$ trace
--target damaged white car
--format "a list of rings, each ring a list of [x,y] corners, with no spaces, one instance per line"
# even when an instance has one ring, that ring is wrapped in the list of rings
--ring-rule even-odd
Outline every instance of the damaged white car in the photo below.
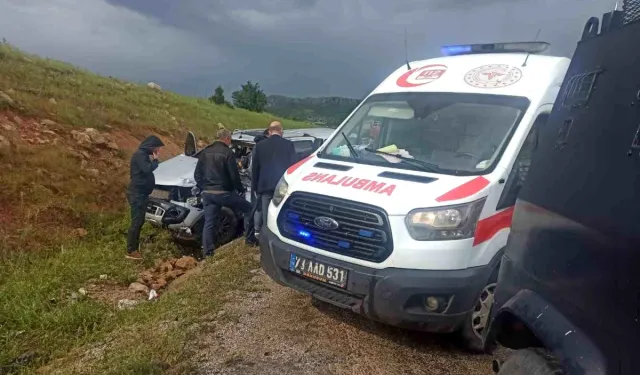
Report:
[[[201,248],[201,239],[204,222],[204,211],[194,177],[194,172],[200,150],[197,149],[197,142],[194,134],[189,131],[185,143],[184,153],[161,163],[154,172],[156,185],[148,203],[145,220],[157,226],[166,227],[178,243],[187,246]],[[255,143],[254,139],[263,134],[264,129],[233,131],[231,148],[237,156],[241,178],[246,188],[246,199],[251,201],[250,183],[251,179],[249,160]],[[298,161],[314,152],[333,133],[334,129],[328,128],[312,128],[308,129],[286,130],[283,136],[294,143]],[[242,235],[244,230],[243,215],[224,206],[218,218],[216,241],[216,246],[220,246]]]

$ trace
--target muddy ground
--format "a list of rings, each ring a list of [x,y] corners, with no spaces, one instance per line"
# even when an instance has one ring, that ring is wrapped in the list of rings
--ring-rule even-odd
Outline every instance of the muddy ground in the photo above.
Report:
[[[411,332],[382,325],[322,303],[314,302],[309,297],[274,283],[260,269],[252,270],[254,287],[252,292],[237,293],[218,315],[216,322],[204,328],[200,337],[193,345],[198,352],[196,359],[197,374],[247,375],[260,374],[344,374],[389,375],[410,374],[491,375],[491,357],[483,355],[469,355],[457,347],[453,337]]]

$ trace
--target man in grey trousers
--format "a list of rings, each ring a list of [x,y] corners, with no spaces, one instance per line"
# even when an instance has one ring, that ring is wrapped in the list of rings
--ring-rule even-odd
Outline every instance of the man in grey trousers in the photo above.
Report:
[[[280,122],[274,120],[269,127],[269,137],[256,144],[253,152],[252,169],[252,191],[255,191],[257,195],[261,197],[262,225],[266,226],[268,209],[277,184],[288,168],[295,163],[296,159],[295,149],[292,142],[282,137],[283,133],[283,128]]]

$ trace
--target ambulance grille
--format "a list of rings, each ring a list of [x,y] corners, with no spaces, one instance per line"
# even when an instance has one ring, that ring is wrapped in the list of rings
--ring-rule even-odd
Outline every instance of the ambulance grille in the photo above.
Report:
[[[388,216],[384,210],[374,206],[347,200],[303,192],[295,192],[284,203],[277,221],[279,230],[284,237],[323,250],[363,260],[379,263],[387,259],[393,250],[393,241]],[[334,229],[329,229],[318,226],[314,220],[319,217],[333,219],[339,226]]]

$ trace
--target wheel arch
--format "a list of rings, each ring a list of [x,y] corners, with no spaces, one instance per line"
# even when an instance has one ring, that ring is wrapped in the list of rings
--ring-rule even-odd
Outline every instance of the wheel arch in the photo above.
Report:
[[[601,369],[605,371],[607,363],[603,354],[581,329],[572,324],[556,307],[531,290],[521,290],[497,310],[490,324],[488,333],[485,339],[485,351],[491,353],[500,344],[510,349],[543,348],[547,350],[560,360],[566,369]]]
[[[503,309],[496,314],[494,319],[491,323],[489,331],[491,336],[486,339],[492,344],[490,351],[492,351],[498,343],[501,345],[514,350],[528,348],[542,348],[544,345],[524,321],[511,311],[506,309]]]

